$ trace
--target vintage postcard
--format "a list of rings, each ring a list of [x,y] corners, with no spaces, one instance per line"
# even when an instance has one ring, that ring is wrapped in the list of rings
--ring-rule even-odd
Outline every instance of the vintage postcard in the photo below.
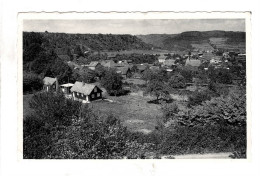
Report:
[[[100,159],[104,160],[111,159],[121,160],[134,159],[154,161],[175,159],[174,162],[179,159],[206,159],[211,160],[224,159],[231,160],[242,159],[246,160],[250,159],[250,126],[251,122],[248,99],[250,95],[248,84],[250,80],[250,31],[250,13],[245,12],[233,13],[220,13],[216,12],[208,13],[199,12],[194,13],[153,12],[114,13],[19,13],[18,67],[19,71],[18,76],[19,89],[18,150],[20,161],[31,159],[64,159],[68,160],[79,159]]]

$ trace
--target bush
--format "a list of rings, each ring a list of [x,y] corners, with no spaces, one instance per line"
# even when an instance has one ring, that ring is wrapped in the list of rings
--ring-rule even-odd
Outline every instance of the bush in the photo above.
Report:
[[[163,113],[163,115],[162,119],[164,123],[170,120],[171,118],[172,120],[177,113],[178,115],[179,109],[176,103],[166,104],[167,103],[163,104],[161,108]]]
[[[210,100],[212,95],[210,91],[205,91],[201,92],[195,91],[192,95],[188,97],[188,107],[199,105],[203,102],[207,100]]]
[[[35,159],[39,159],[43,158],[48,154],[51,149],[52,144],[52,140],[50,136],[50,129],[46,126],[45,125],[44,121],[34,116],[29,116],[24,119],[23,124],[23,158],[26,159],[30,159],[34,158]]]
[[[177,75],[173,75],[169,80],[169,86],[173,88],[185,88],[186,86],[185,78],[181,75],[179,74]]]
[[[72,123],[65,123],[65,125],[60,125],[56,126],[53,124],[46,123],[46,118],[42,113],[42,112],[34,114],[32,118],[27,117],[24,122],[24,158],[31,159],[47,158],[50,159],[112,159],[128,157],[129,158],[144,158],[148,157],[147,153],[152,150],[154,145],[149,143],[141,143],[132,137],[130,132],[121,123],[118,119],[112,116],[102,117],[104,116],[98,116],[94,113],[86,106],[81,107],[77,107],[73,117],[68,120]],[[70,112],[62,107],[57,113],[57,117],[63,116],[63,118],[58,118],[64,120],[65,117],[69,118]],[[58,99],[56,102],[59,104]],[[51,113],[46,115],[52,115]],[[51,118],[47,120],[53,119]]]
[[[184,126],[180,126],[173,129],[175,130],[165,129],[161,144],[159,146],[161,154],[185,154],[196,153],[219,152],[225,152],[242,151],[246,150],[246,127],[236,127],[225,124],[217,125],[196,126],[192,127]]]
[[[33,109],[34,113],[37,117],[50,125],[54,126],[57,125],[64,125],[66,126],[71,124],[73,116],[77,115],[80,107],[81,103],[76,101],[70,100],[65,98],[63,94],[62,93],[42,92],[44,93],[40,93],[34,94],[30,102],[29,103],[29,107]]]

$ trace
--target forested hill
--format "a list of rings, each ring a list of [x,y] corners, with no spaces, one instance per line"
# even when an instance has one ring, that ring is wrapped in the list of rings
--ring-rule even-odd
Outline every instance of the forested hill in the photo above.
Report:
[[[179,49],[181,50],[186,48],[192,48],[191,44],[196,43],[200,44],[201,43],[210,42],[208,41],[212,38],[221,38],[225,39],[225,43],[228,44],[236,44],[241,42],[245,42],[245,32],[222,31],[221,31],[214,30],[216,31],[204,31],[206,32],[192,31],[185,32],[178,34],[160,34],[140,35],[136,36],[148,44],[151,44],[159,48],[172,50],[173,49]]]
[[[143,41],[148,44],[150,44],[157,47],[164,48],[164,42],[163,44],[164,40],[165,40],[169,38],[172,38],[178,34],[150,34],[148,35],[137,35],[138,39],[139,38]]]
[[[43,46],[46,48],[66,48],[73,49],[75,50],[77,46],[80,46],[84,48],[82,49],[90,49],[96,51],[100,51],[104,50],[113,51],[125,50],[138,49],[142,49],[146,50],[151,48],[151,45],[147,44],[140,39],[135,36],[131,35],[124,35],[102,34],[79,34],[57,33],[53,33],[45,32],[43,33],[36,33],[40,35],[37,35],[42,37],[43,41]],[[30,40],[35,33],[33,32],[25,32],[23,33],[24,45],[28,46],[30,44]],[[63,54],[67,54],[65,53],[60,53]]]

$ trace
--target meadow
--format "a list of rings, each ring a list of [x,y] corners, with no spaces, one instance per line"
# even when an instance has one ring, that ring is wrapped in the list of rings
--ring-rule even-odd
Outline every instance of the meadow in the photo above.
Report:
[[[119,118],[128,129],[132,131],[137,131],[145,133],[148,133],[154,130],[157,123],[157,117],[163,116],[162,115],[162,113],[160,109],[160,105],[148,103],[148,101],[153,100],[149,97],[146,97],[130,95],[126,95],[126,96],[115,97],[110,96],[107,98],[111,100],[114,102],[102,101],[95,101],[90,104],[90,105],[97,113],[106,114],[104,115],[112,114]]]

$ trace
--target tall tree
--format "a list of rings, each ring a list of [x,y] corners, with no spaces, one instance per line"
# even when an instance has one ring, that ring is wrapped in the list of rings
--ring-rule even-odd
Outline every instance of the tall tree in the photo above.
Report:
[[[111,69],[107,71],[105,75],[101,80],[101,85],[105,87],[108,93],[112,95],[117,95],[121,93],[122,91],[122,80],[123,78],[118,73],[117,74],[115,70]]]

